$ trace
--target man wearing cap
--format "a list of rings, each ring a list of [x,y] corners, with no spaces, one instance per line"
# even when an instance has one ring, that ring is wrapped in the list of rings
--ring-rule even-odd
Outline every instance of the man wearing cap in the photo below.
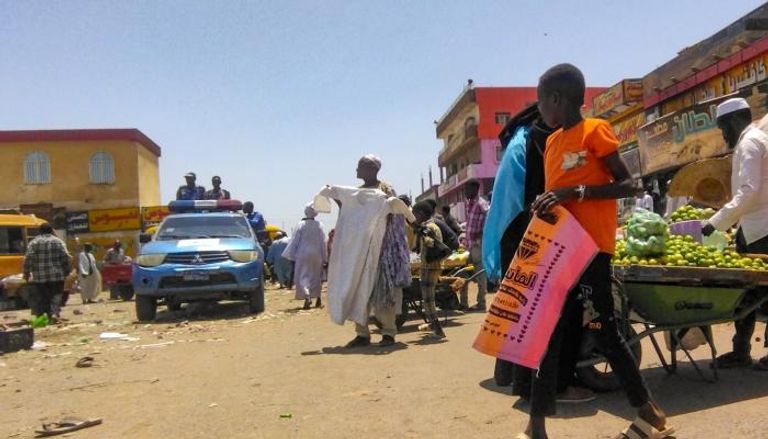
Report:
[[[206,191],[204,195],[204,199],[209,200],[227,200],[231,199],[230,192],[221,188],[221,178],[218,176],[213,176],[212,181],[213,189]]]
[[[184,177],[186,181],[186,185],[180,186],[176,195],[176,200],[203,200],[206,192],[204,187],[196,185],[196,174],[193,172],[188,172]]]
[[[744,98],[733,98],[725,101],[717,107],[717,124],[728,147],[733,149],[731,184],[732,198],[713,216],[703,223],[702,233],[707,237],[716,230],[724,231],[738,223],[738,230],[736,236],[736,248],[739,253],[768,254],[768,183],[768,155],[766,151],[768,143],[768,135],[752,124],[752,115],[750,107]],[[717,358],[717,366],[722,368],[751,366],[751,338],[755,328],[755,311],[742,320],[735,322],[736,333],[733,339],[733,351]],[[768,371],[768,355],[759,361],[755,368]]]

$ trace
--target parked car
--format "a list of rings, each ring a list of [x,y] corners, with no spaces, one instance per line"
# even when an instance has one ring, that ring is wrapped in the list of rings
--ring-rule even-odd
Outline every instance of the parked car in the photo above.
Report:
[[[137,318],[142,322],[155,319],[158,304],[163,304],[170,310],[180,309],[182,303],[195,301],[246,300],[252,313],[264,311],[264,255],[250,226],[243,214],[239,213],[240,203],[233,200],[215,201],[184,201],[172,202],[170,206],[172,212],[186,212],[172,214],[164,219],[153,236],[142,235],[140,240],[143,245],[134,263],[132,277]]]

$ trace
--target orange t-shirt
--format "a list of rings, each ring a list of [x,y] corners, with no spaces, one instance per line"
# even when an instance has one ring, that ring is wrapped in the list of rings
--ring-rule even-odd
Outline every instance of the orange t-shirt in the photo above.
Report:
[[[617,151],[619,142],[608,122],[598,119],[586,119],[567,130],[559,129],[551,134],[547,139],[545,153],[545,187],[547,191],[565,187],[605,185],[614,181],[612,175],[601,159]],[[562,205],[576,218],[595,241],[601,252],[613,254],[615,250],[615,237],[617,226],[617,200],[602,200],[588,199],[581,202],[577,200],[567,202]]]

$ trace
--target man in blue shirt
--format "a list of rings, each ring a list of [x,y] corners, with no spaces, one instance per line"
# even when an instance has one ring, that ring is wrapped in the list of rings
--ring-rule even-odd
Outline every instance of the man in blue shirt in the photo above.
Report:
[[[243,204],[242,210],[250,224],[260,243],[267,244],[268,238],[266,227],[266,220],[260,212],[254,210],[254,203],[248,201]]]
[[[184,176],[186,180],[186,185],[180,186],[177,192],[176,196],[176,200],[203,200],[206,191],[204,187],[196,185],[196,174],[193,172],[189,172]]]

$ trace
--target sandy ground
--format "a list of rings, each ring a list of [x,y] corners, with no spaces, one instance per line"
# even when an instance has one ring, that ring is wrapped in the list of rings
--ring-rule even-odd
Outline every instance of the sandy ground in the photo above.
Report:
[[[67,415],[103,418],[104,424],[69,435],[78,438],[349,438],[514,437],[526,423],[525,405],[492,380],[493,360],[470,349],[482,314],[451,315],[446,341],[435,341],[418,332],[415,319],[407,324],[393,349],[372,348],[349,351],[339,347],[353,337],[353,327],[332,325],[323,309],[302,312],[289,291],[272,289],[267,292],[267,313],[252,317],[244,304],[232,302],[206,306],[190,306],[176,313],[160,312],[155,324],[134,323],[133,302],[107,302],[82,306],[77,297],[63,311],[69,323],[36,331],[36,339],[48,347],[0,356],[0,437],[29,438],[38,424]],[[718,382],[711,384],[697,379],[690,364],[682,364],[676,376],[663,372],[649,344],[644,344],[643,375],[679,431],[676,438],[768,438],[768,374],[749,370],[723,371]],[[560,407],[558,416],[549,423],[551,438],[609,438],[626,426],[633,415],[622,393],[600,394],[596,402]],[[725,325],[716,328],[717,346],[722,352],[729,348],[732,327]],[[101,332],[118,332],[129,335],[129,340],[99,340]],[[75,368],[76,360],[89,354],[96,359],[92,368]],[[0,320],[27,316],[23,311],[0,312]],[[766,354],[762,344],[755,342],[754,356]],[[701,348],[694,353],[704,359],[709,350]]]

